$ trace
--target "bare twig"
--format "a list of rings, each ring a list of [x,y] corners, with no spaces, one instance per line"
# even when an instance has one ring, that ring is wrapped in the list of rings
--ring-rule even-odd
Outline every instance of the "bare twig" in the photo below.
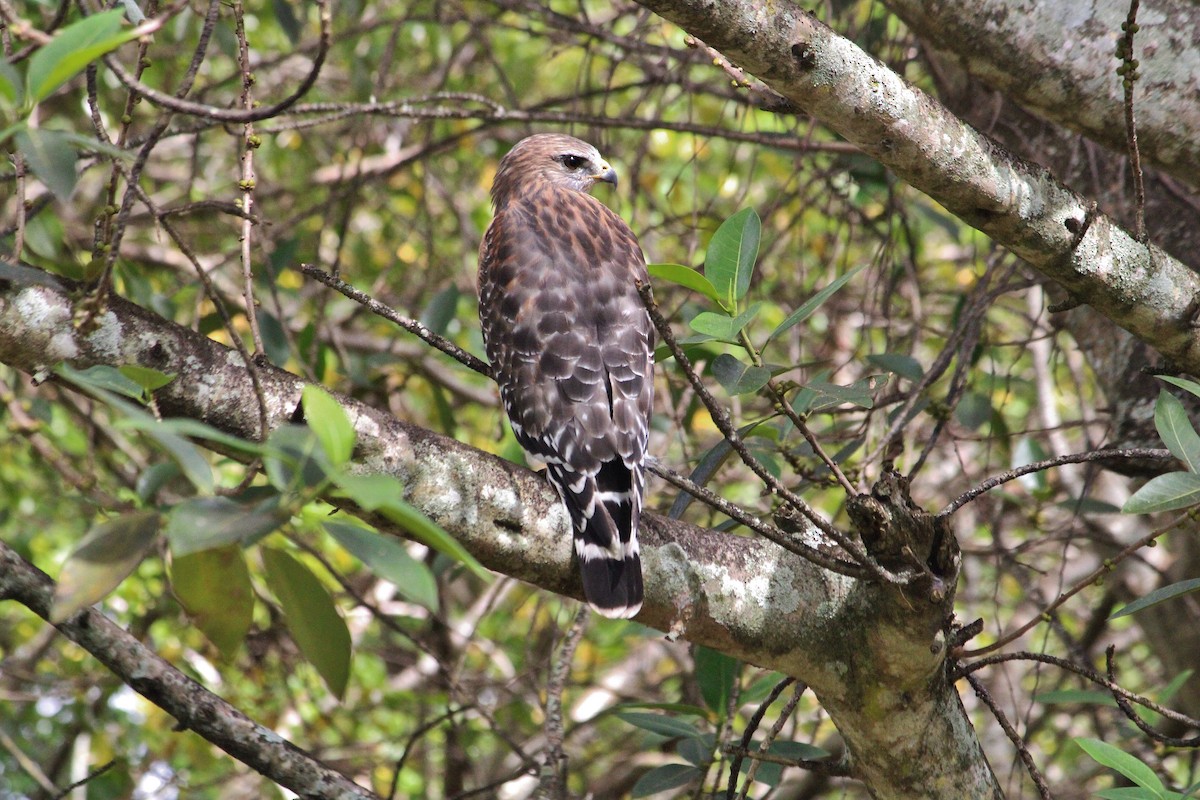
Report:
[[[1188,738],[1172,737],[1161,733],[1143,720],[1134,710],[1127,699],[1120,692],[1112,691],[1113,698],[1124,715],[1141,730],[1156,741],[1171,747],[1188,748],[1195,748],[1200,747],[1200,735]],[[1106,649],[1106,670],[1109,681],[1115,685],[1116,681],[1114,657],[1115,653],[1115,646],[1111,645]]]
[[[1003,712],[993,700],[981,681],[975,675],[967,675],[966,678],[979,698],[990,710],[1016,749],[1026,769],[1038,790],[1040,797],[1044,800],[1053,800],[1049,788],[1034,759],[1024,741]]]
[[[1168,459],[1173,457],[1169,450],[1162,448],[1128,448],[1126,449],[1109,449],[1069,454],[1048,459],[1021,466],[992,477],[956,498],[935,516],[939,518],[950,516],[961,508],[981,495],[1001,485],[1026,475],[1053,468],[1061,465],[1112,459]]]
[[[1193,518],[1195,511],[1182,514],[1166,525],[1152,531],[1129,545],[1112,558],[1106,559],[1094,570],[1067,590],[1061,593],[1048,605],[1025,623],[988,646],[960,653],[959,657],[978,657],[994,651],[1010,643],[1026,633],[1072,597],[1114,569],[1116,565],[1176,527]]]
[[[544,730],[547,742],[536,798],[547,800],[566,800],[566,770],[567,758],[563,748],[564,736],[562,706],[562,695],[575,651],[590,618],[590,608],[581,604],[563,640],[562,645],[554,659],[546,691]]]
[[[363,306],[373,313],[394,323],[417,336],[427,343],[471,369],[483,375],[491,377],[491,366],[431,330],[421,322],[404,316],[349,284],[311,264],[301,264],[299,268],[302,273],[317,280]]]
[[[1122,77],[1127,145],[1135,193],[1135,212],[1134,235],[1139,242],[1145,243],[1147,239],[1145,219],[1145,189],[1137,134],[1134,101],[1135,82],[1140,76],[1138,69],[1139,63],[1135,57],[1134,44],[1134,36],[1138,29],[1136,20],[1140,0],[1130,0],[1127,17],[1121,26],[1123,33],[1118,42],[1117,56],[1122,62],[1116,73]]]

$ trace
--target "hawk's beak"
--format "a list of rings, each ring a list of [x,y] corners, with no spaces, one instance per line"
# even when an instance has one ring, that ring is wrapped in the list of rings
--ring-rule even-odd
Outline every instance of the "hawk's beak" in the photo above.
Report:
[[[600,166],[599,172],[591,177],[596,181],[606,182],[612,184],[615,188],[618,184],[618,177],[616,171],[606,163],[602,162]]]

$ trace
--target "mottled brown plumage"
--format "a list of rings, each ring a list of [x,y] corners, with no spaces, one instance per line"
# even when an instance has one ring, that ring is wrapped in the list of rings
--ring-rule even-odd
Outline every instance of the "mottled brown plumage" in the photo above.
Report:
[[[637,533],[644,483],[644,462],[652,403],[653,329],[635,283],[648,280],[643,254],[634,234],[618,215],[587,193],[597,180],[616,184],[616,174],[591,145],[566,135],[544,134],[523,139],[501,161],[491,189],[495,215],[481,246],[479,276],[480,317],[486,346],[515,435],[527,452],[547,464],[547,474],[570,513],[587,602],[605,616],[632,617],[642,606],[642,582]]]

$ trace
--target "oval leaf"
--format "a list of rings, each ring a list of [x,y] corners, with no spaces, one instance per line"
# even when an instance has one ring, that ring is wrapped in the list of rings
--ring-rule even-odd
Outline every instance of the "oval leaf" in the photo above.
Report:
[[[745,364],[730,354],[721,354],[714,361],[711,368],[714,376],[731,395],[750,394],[756,392],[766,385],[771,376],[770,370],[764,367]]]
[[[705,275],[718,292],[722,306],[729,311],[735,310],[739,300],[747,293],[758,252],[761,234],[761,222],[753,208],[746,208],[729,217],[714,234],[708,245],[705,260]]]
[[[635,798],[645,797],[654,794],[679,787],[700,779],[703,774],[697,767],[686,764],[665,764],[652,769],[641,777],[635,784],[631,791],[630,797]]]
[[[693,655],[696,677],[704,700],[707,706],[719,715],[724,715],[741,664],[738,660],[718,651],[702,646],[697,646]]]
[[[331,463],[336,466],[350,461],[356,439],[355,431],[342,406],[328,393],[316,385],[309,384],[304,387],[302,394],[302,403],[307,425],[315,433]]]
[[[691,290],[698,292],[719,304],[723,303],[722,298],[714,285],[698,270],[680,264],[652,264],[647,266],[648,273],[655,278],[667,281]]]
[[[15,133],[16,148],[25,159],[28,165],[49,191],[59,199],[64,200],[70,196],[75,186],[77,177],[75,166],[76,158],[76,151],[61,132],[52,130],[22,128]]]
[[[256,503],[243,503],[224,496],[191,498],[176,505],[169,512],[166,527],[166,534],[172,554],[177,558],[203,551],[232,544],[246,545],[275,530],[290,519],[290,513],[280,508],[280,499],[277,494]]]
[[[1156,402],[1154,419],[1156,428],[1165,445],[1193,473],[1200,472],[1200,436],[1196,432],[1181,401],[1173,395],[1165,391],[1161,391]]]
[[[351,655],[351,640],[349,632],[328,591],[316,576],[302,563],[284,551],[273,548],[264,548],[262,552],[268,583],[272,592],[279,601],[291,635],[303,655],[317,670],[331,692],[340,699],[344,694],[348,680]]]
[[[1190,472],[1174,472],[1158,476],[1150,480],[1128,499],[1121,510],[1126,513],[1137,514],[1186,508],[1200,503],[1200,475]]]
[[[1200,383],[1190,380],[1173,376],[1159,375],[1160,379],[1187,391],[1200,398]]]
[[[361,561],[375,574],[392,583],[403,596],[433,611],[438,610],[438,598],[436,582],[428,566],[412,557],[401,543],[376,531],[356,525],[333,521],[325,521],[323,526],[344,548]]]
[[[170,576],[173,592],[192,621],[219,650],[226,659],[233,659],[251,626],[254,604],[253,590],[242,549],[234,544],[173,558],[170,565]]]
[[[136,511],[93,525],[68,557],[59,576],[50,613],[50,622],[61,622],[76,612],[102,599],[120,584],[143,559],[154,545],[162,523],[162,516],[156,511]]]

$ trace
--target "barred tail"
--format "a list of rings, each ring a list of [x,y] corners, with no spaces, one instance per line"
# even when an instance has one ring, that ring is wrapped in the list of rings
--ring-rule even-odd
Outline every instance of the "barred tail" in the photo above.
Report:
[[[603,616],[614,618],[631,618],[640,611],[643,599],[643,584],[637,532],[644,478],[640,465],[631,470],[618,459],[603,464],[596,476],[563,472],[562,468],[548,463],[548,472],[568,508],[572,521],[574,540],[585,596],[589,605]]]

